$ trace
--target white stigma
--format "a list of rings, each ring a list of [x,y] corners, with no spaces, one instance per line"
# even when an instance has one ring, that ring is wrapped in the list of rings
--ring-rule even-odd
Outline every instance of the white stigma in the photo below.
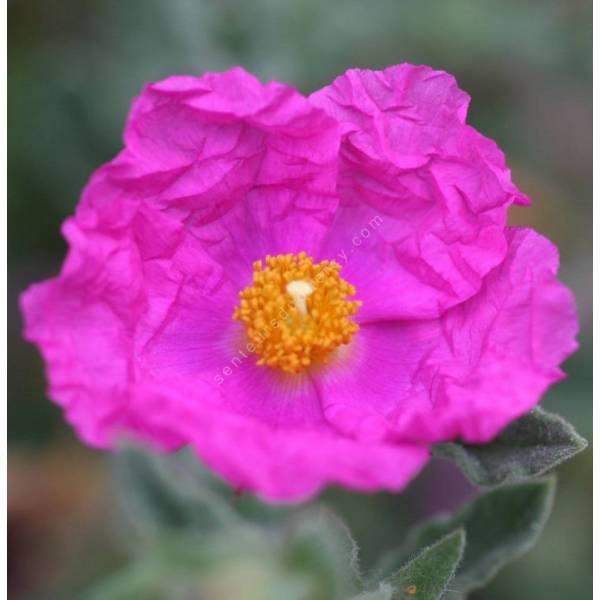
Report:
[[[286,287],[286,291],[292,298],[296,307],[301,314],[305,316],[308,315],[307,303],[307,299],[314,291],[313,286],[308,282],[301,280],[293,280],[288,283]]]

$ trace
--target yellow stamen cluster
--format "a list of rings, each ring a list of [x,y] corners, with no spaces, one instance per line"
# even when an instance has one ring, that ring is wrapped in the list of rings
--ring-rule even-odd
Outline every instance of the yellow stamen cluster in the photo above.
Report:
[[[340,277],[341,266],[334,261],[322,261],[314,265],[312,258],[303,253],[267,256],[263,267],[263,261],[256,261],[253,265],[253,284],[240,292],[240,302],[232,317],[245,325],[249,339],[248,350],[257,353],[260,357],[257,364],[281,369],[289,373],[300,373],[315,363],[326,363],[332,351],[340,345],[349,343],[359,326],[349,317],[357,313],[361,301],[349,301],[345,297],[356,295],[356,289]]]

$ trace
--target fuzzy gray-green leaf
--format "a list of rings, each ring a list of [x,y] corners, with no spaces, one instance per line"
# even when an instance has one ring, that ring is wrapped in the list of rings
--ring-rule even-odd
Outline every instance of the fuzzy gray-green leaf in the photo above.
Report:
[[[420,551],[419,554],[393,574],[388,581],[394,589],[392,600],[398,600],[412,599],[417,600],[437,600],[442,596],[454,574],[463,554],[465,546],[465,531],[461,528]]]
[[[521,481],[541,475],[583,450],[588,444],[565,419],[537,408],[510,424],[492,443],[484,445],[470,445],[459,443],[450,443],[438,445],[434,449],[434,454],[451,460],[458,464],[471,481],[480,486],[494,486]]]
[[[409,534],[407,543],[395,557],[396,563],[408,553],[428,545],[459,526],[465,529],[468,541],[462,562],[452,582],[452,589],[463,593],[482,586],[492,579],[503,566],[519,557],[533,547],[542,531],[551,510],[555,489],[555,482],[553,478],[540,481],[529,482],[498,488],[484,494],[464,506],[452,517],[435,519],[416,528]],[[388,556],[387,571],[393,566],[393,556]]]

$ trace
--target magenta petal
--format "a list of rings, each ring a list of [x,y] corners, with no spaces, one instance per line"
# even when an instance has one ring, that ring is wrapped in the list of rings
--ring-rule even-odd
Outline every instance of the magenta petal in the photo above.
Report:
[[[322,400],[325,418],[343,434],[362,440],[381,441],[394,437],[394,428],[389,416],[419,406],[429,407],[431,390],[426,383],[418,381],[418,374],[439,340],[440,330],[438,320],[429,321],[383,322],[362,325],[349,348],[341,352],[339,357],[315,375],[314,380]]]
[[[239,67],[222,74],[210,73],[202,77],[173,77],[147,86],[135,102],[129,117],[125,136],[126,150],[105,170],[111,185],[133,192],[181,223],[199,239],[210,256],[225,265],[239,284],[247,283],[241,269],[269,253],[314,252],[325,234],[338,204],[336,193],[337,156],[339,145],[338,124],[291,87],[275,82],[264,85]]]
[[[271,431],[263,424],[238,417],[227,418],[217,426],[216,421],[208,416],[202,423],[205,432],[194,444],[201,458],[233,485],[244,491],[254,492],[268,500],[277,501],[295,501],[306,500],[318,492],[323,486],[333,484],[364,492],[373,492],[383,490],[397,492],[404,488],[429,460],[429,450],[425,446],[410,444],[365,444],[341,437],[335,433],[326,433],[313,430]],[[232,453],[229,447],[234,439],[237,451]]]
[[[351,349],[339,364],[325,370],[316,380],[327,420],[345,434],[361,439],[393,439],[429,443],[449,440],[459,436],[469,442],[488,442],[507,424],[536,405],[548,387],[563,376],[559,364],[576,349],[577,318],[573,294],[556,280],[558,261],[556,249],[545,239],[528,229],[511,229],[508,233],[509,250],[505,262],[489,274],[480,293],[474,298],[450,310],[440,319],[363,325]]]
[[[526,200],[512,183],[502,155],[496,145],[465,124],[468,96],[458,88],[453,77],[443,72],[405,64],[378,71],[350,70],[331,85],[312,95],[311,101],[339,120],[342,126],[338,188],[341,203],[333,227],[321,250],[322,255],[332,258],[341,254],[347,258],[347,272],[361,293],[386,298],[384,305],[364,310],[361,319],[416,318],[434,317],[475,294],[487,273],[502,261],[506,250],[503,233],[508,206]],[[367,277],[359,275],[365,264],[370,265]]]
[[[129,430],[133,429],[143,436],[155,441],[158,432],[162,437],[172,431],[183,435],[197,451],[202,461],[239,491],[255,493],[269,501],[298,501],[305,500],[316,494],[324,485],[335,484],[362,491],[390,490],[397,491],[405,487],[429,459],[429,450],[425,446],[409,444],[390,445],[373,443],[361,443],[341,437],[333,430],[326,427],[282,428],[273,427],[263,422],[216,408],[221,403],[217,397],[207,402],[197,401],[220,395],[219,389],[207,381],[203,384],[197,381],[193,389],[181,386],[174,387],[156,383],[149,383],[135,390],[129,407],[134,418],[126,424]]]
[[[126,397],[132,367],[131,360],[132,352],[131,333],[140,294],[141,279],[136,254],[126,239],[111,239],[98,234],[86,234],[72,221],[66,221],[63,231],[71,246],[60,277],[32,286],[21,296],[21,305],[25,320],[24,338],[37,344],[45,360],[50,396],[65,409],[67,420],[76,427],[84,440],[92,445],[105,447],[107,432],[118,418]]]

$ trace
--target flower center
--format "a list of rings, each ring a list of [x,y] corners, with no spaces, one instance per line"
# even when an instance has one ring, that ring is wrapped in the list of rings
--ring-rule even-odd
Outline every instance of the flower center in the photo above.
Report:
[[[256,261],[253,265],[253,284],[240,292],[240,304],[234,310],[233,319],[240,321],[245,325],[250,342],[248,350],[255,352],[261,357],[256,364],[278,368],[289,373],[298,373],[305,370],[313,363],[326,363],[332,351],[342,344],[348,344],[359,327],[350,317],[357,313],[361,301],[349,301],[345,297],[356,295],[356,289],[340,277],[341,266],[334,261],[324,261],[314,264],[312,259],[302,252],[298,254],[267,256],[265,261]]]

